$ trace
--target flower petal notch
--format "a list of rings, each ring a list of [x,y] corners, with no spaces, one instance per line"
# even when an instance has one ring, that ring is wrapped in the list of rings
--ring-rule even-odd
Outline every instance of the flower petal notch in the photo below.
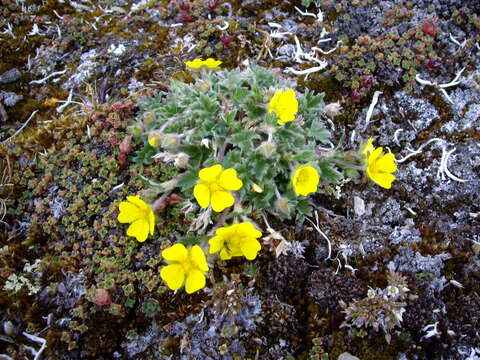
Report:
[[[184,63],[188,68],[195,69],[199,69],[203,68],[212,69],[219,67],[222,63],[222,61],[213,59],[214,58],[207,58],[206,60],[202,60],[202,59],[197,58],[192,61],[188,61]]]
[[[124,201],[119,204],[119,208],[120,212],[117,219],[121,223],[129,223],[131,224],[127,230],[127,235],[134,237],[140,242],[144,242],[148,236],[148,234],[152,235],[154,234],[155,220],[153,209],[137,195],[135,196],[127,196],[127,201]]]
[[[282,125],[287,122],[293,121],[298,110],[298,101],[294,90],[290,89],[285,91],[277,91],[274,95],[270,101],[268,105],[268,112],[270,113],[275,112],[277,119],[277,124]]]
[[[391,153],[383,154],[383,148],[379,147],[369,154],[367,160],[367,164],[366,173],[369,178],[380,186],[386,189],[390,189],[392,182],[397,178],[392,174],[397,170],[397,166],[395,162],[394,155]]]
[[[236,256],[244,256],[247,260],[252,260],[256,258],[259,250],[261,249],[261,245],[258,239],[263,234],[255,228],[250,222],[243,222],[220,228],[216,230],[216,236],[215,236],[209,240],[210,249],[208,253],[213,254],[220,251],[220,260],[228,260]]]
[[[209,270],[205,255],[201,247],[197,245],[187,248],[182,244],[178,243],[162,251],[162,257],[167,261],[168,265],[163,267],[160,272],[160,275],[163,280],[171,290],[177,290],[184,286],[187,293],[190,294],[199,290],[205,286],[206,282],[205,273]]]
[[[230,191],[234,191],[238,190],[243,186],[243,182],[238,178],[236,170],[232,168],[224,170],[220,164],[217,164],[210,167],[199,170],[199,180],[193,189],[194,196],[201,208],[207,208],[210,204],[215,212],[220,212],[233,205],[235,200]]]
[[[309,165],[304,165],[297,168],[293,173],[291,183],[296,195],[299,196],[299,195],[306,196],[311,193],[316,193],[319,181],[319,175],[316,169]]]

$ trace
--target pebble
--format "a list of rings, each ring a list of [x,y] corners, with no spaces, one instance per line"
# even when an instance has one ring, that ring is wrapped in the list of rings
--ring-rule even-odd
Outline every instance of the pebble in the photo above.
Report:
[[[354,209],[355,215],[360,216],[364,215],[365,213],[365,204],[364,200],[357,196],[354,196],[353,201],[354,199]]]
[[[338,360],[361,360],[358,357],[354,356],[347,352],[343,352],[345,353],[340,354],[338,358]]]
[[[6,84],[11,83],[16,81],[22,76],[21,72],[17,68],[13,68],[13,69],[7,71],[0,75],[0,84]]]

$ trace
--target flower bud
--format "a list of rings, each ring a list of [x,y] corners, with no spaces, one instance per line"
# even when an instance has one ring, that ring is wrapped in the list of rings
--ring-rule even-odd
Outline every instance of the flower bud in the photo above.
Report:
[[[289,215],[292,209],[292,207],[288,199],[283,197],[275,201],[275,209],[280,212],[284,214]]]
[[[182,152],[176,155],[174,159],[174,164],[177,168],[181,169],[185,169],[187,166],[190,159],[190,157],[186,154]]]
[[[335,117],[341,114],[342,108],[340,103],[338,102],[333,102],[335,103],[331,103],[325,106],[324,111],[325,113],[328,117],[333,119]]]
[[[148,141],[149,145],[153,147],[157,147],[160,146],[161,133],[158,131],[150,131],[148,135]]]
[[[252,183],[252,191],[259,193],[261,193],[265,190],[262,187],[255,183]]]
[[[170,133],[166,134],[162,134],[160,142],[162,147],[168,149],[173,149],[179,146],[180,144],[180,139],[179,135],[175,134],[171,134]]]
[[[207,80],[197,80],[195,86],[196,84],[197,89],[203,92],[206,92],[210,90],[211,88],[211,82]]]
[[[144,113],[143,116],[145,124],[147,124],[152,123],[155,119],[155,115],[152,111],[148,111]]]
[[[135,123],[133,124],[128,126],[126,130],[128,131],[126,132],[132,135],[132,136],[137,137],[141,136],[143,132],[143,128],[141,124],[137,123]]]
[[[269,158],[276,152],[276,145],[272,142],[263,142],[259,147],[258,149],[259,151],[264,157]]]

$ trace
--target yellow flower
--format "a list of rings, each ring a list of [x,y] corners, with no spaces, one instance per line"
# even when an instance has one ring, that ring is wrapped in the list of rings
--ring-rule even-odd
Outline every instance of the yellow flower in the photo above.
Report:
[[[201,207],[206,209],[211,203],[212,209],[216,212],[221,212],[226,208],[234,204],[234,198],[229,191],[239,190],[243,185],[242,181],[237,176],[237,172],[232,168],[224,170],[221,165],[218,164],[199,171],[199,181],[194,188],[194,196]]]
[[[378,147],[380,148],[375,149],[369,153],[366,159],[366,172],[368,177],[383,188],[390,189],[392,183],[396,177],[391,173],[397,171],[397,166],[394,160],[394,155],[390,153],[383,155],[383,147]]]
[[[222,61],[213,59],[214,58],[207,58],[204,62],[204,66],[205,66],[210,69],[213,68],[215,68],[221,65],[222,63]]]
[[[197,58],[192,61],[189,61],[185,62],[185,65],[190,68],[195,69],[199,69],[203,67],[205,67],[209,69],[215,68],[221,65],[223,61],[216,60],[212,58],[207,58],[205,61]]]
[[[187,249],[183,244],[178,243],[162,251],[162,257],[166,260],[169,265],[165,266],[161,269],[160,276],[171,290],[176,290],[185,285],[185,289],[188,294],[190,294],[199,290],[204,287],[206,282],[205,273],[209,270],[205,255],[200,246],[196,245]]]
[[[284,91],[277,91],[274,95],[270,101],[268,105],[268,109],[269,113],[275,112],[277,116],[277,122],[280,126],[286,122],[293,121],[298,110],[298,102],[296,98],[295,91],[291,89]]]
[[[220,251],[220,259],[227,260],[235,256],[245,256],[246,259],[251,260],[255,259],[259,250],[261,249],[261,245],[257,238],[261,237],[262,233],[256,229],[250,222],[244,222],[220,228],[216,230],[216,236],[209,240],[210,249],[208,253],[213,254]]]
[[[307,196],[308,194],[316,192],[319,181],[319,176],[317,170],[313,167],[308,165],[304,165],[297,168],[294,172],[292,176],[292,185],[295,192],[297,196],[300,195]]]
[[[154,232],[155,220],[153,209],[137,195],[138,196],[127,196],[127,201],[123,201],[119,205],[120,214],[118,216],[118,221],[121,223],[132,223],[127,230],[127,235],[135,237],[140,242],[146,241],[149,231],[152,236]]]

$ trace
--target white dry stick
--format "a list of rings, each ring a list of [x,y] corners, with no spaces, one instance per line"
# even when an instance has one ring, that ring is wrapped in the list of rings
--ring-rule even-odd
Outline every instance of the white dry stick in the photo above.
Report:
[[[217,24],[216,26],[219,30],[224,31],[228,29],[229,25],[229,23],[228,22],[224,20],[224,25],[223,27]]]
[[[449,157],[456,149],[456,147],[445,153],[443,164],[443,170],[448,177],[455,181],[460,182],[468,182],[469,180],[459,178],[451,173],[448,168],[447,166]]]
[[[58,75],[62,75],[66,73],[67,70],[65,69],[66,70],[54,72],[48,75],[44,78],[43,79],[30,81],[29,84],[41,84],[45,82],[49,79],[53,77]]]
[[[300,14],[304,16],[308,16],[312,17],[317,18],[317,15],[313,14],[315,13],[310,13],[306,11],[304,12],[296,6],[294,7],[296,11],[300,13]]]
[[[292,73],[296,75],[306,75],[305,79],[308,79],[308,76],[312,73],[320,71],[324,69],[328,64],[326,61],[319,66],[314,67],[303,70],[297,70],[291,67],[289,67],[283,71],[285,72],[283,73]]]
[[[57,17],[58,18],[61,20],[63,20],[63,16],[60,16],[56,10],[53,10],[53,12]]]
[[[401,131],[402,131],[404,130],[400,128],[398,129],[394,132],[394,140],[396,144],[400,146],[401,145],[399,140],[398,135]]]
[[[410,154],[409,154],[404,157],[400,159],[396,160],[396,163],[402,163],[406,161],[408,159],[413,156],[421,153],[424,148],[428,145],[433,142],[439,142],[443,144],[445,143],[445,140],[438,138],[434,138],[429,140],[423,144],[416,150],[410,149],[412,148],[407,148],[408,151],[410,151]]]
[[[445,89],[446,88],[458,85],[462,82],[460,79],[462,73],[465,69],[466,68],[462,68],[456,75],[454,79],[448,83],[442,84],[437,84],[437,83],[422,79],[417,73],[416,78],[415,76],[416,81],[423,85],[427,85],[435,87],[439,89],[440,91],[452,105],[454,103],[448,94]]]
[[[467,40],[465,39],[461,44],[456,38],[455,39],[451,33],[449,35],[451,41],[454,42],[454,43],[462,48],[465,47]]]
[[[331,259],[331,255],[332,251],[331,242],[324,232],[320,230],[319,223],[318,213],[319,212],[315,211],[315,219],[316,223],[315,223],[307,217],[306,218],[314,227],[317,232],[327,241],[328,249],[328,256],[326,257],[326,261],[328,259]]]
[[[379,91],[375,91],[374,95],[373,96],[372,101],[367,112],[365,120],[365,124],[366,126],[369,124],[371,117],[373,113],[374,108],[378,101],[379,96],[384,92]]]
[[[31,347],[27,347],[32,353],[34,356],[34,360],[39,360],[43,351],[46,349],[46,339],[33,335],[23,332],[22,334],[30,340],[37,343],[41,344],[40,350],[36,351]]]
[[[178,27],[183,25],[183,23],[174,23],[176,24],[171,24],[170,26],[171,28]]]
[[[56,110],[58,113],[62,113],[63,111],[69,104],[74,103],[72,100],[73,94],[73,89],[70,89],[70,91],[66,101],[61,105],[56,108]]]
[[[274,28],[281,29],[282,27],[283,26],[277,23],[272,22],[268,22],[268,24],[269,26]]]
[[[35,110],[21,127],[11,136],[7,139],[1,142],[0,141],[0,145],[2,145],[8,142],[13,138],[19,134],[27,125],[29,122],[38,111],[39,110]]]
[[[340,39],[336,44],[335,47],[329,50],[325,51],[323,49],[316,47],[312,47],[313,52],[314,51],[318,51],[322,53],[323,55],[327,55],[335,51],[342,42]],[[330,40],[329,38],[328,40]]]

